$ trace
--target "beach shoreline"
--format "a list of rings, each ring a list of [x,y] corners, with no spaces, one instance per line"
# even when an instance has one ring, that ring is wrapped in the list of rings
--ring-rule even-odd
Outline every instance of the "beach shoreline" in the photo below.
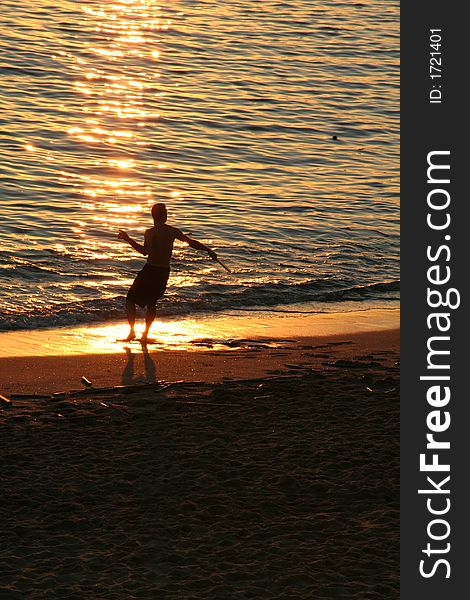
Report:
[[[273,312],[262,313],[254,311],[224,314],[198,315],[192,318],[157,319],[150,330],[151,341],[148,345],[149,351],[158,350],[179,351],[213,349],[224,349],[241,340],[259,340],[269,343],[279,339],[325,337],[347,334],[398,329],[400,318],[399,308],[379,309],[373,308],[343,312],[279,314]],[[0,331],[0,344],[2,348],[2,358],[19,357],[82,355],[87,354],[117,354],[123,351],[124,345],[122,341],[128,334],[128,324],[124,321],[40,329]],[[137,336],[143,331],[142,317],[136,326]]]
[[[184,320],[156,323],[155,329],[162,325],[161,338],[144,347],[136,341],[131,344],[115,341],[126,334],[127,328],[123,323],[93,327],[65,328],[51,330],[19,331],[0,334],[0,339],[4,351],[0,363],[0,393],[50,393],[81,388],[83,376],[95,386],[130,385],[137,383],[154,383],[158,380],[197,380],[209,383],[221,382],[227,379],[264,377],[270,372],[286,369],[285,364],[295,362],[318,367],[327,356],[324,352],[315,357],[312,348],[327,347],[335,351],[335,356],[348,359],[353,355],[369,354],[389,346],[398,355],[399,335],[399,311],[373,311],[354,313],[260,318],[244,317],[233,318],[219,317],[208,321]]]

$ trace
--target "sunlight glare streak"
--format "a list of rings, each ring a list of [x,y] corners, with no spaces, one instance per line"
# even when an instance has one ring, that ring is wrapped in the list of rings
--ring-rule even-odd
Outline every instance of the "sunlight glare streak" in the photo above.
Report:
[[[160,51],[155,48],[155,41],[150,39],[150,32],[167,29],[170,24],[169,20],[162,21],[161,8],[156,0],[115,0],[109,3],[101,2],[94,6],[84,2],[81,6],[85,27],[94,32],[93,43],[86,48],[86,54],[78,57],[72,56],[74,64],[74,88],[76,95],[82,97],[83,122],[72,123],[66,133],[78,143],[89,144],[88,152],[93,153],[93,170],[88,172],[61,171],[60,180],[77,189],[88,202],[82,204],[82,208],[92,215],[88,217],[112,232],[116,226],[137,226],[136,216],[148,209],[142,203],[152,203],[152,193],[149,184],[140,178],[137,156],[138,149],[147,144],[143,135],[148,122],[155,121],[161,116],[147,108],[148,89],[156,97],[155,86],[161,74],[152,70],[151,80],[136,63],[136,58],[160,59]],[[127,177],[112,177],[110,169],[126,172]],[[108,157],[114,146],[121,156]],[[158,164],[155,170],[162,172],[168,165]],[[119,126],[125,120],[125,127]]]

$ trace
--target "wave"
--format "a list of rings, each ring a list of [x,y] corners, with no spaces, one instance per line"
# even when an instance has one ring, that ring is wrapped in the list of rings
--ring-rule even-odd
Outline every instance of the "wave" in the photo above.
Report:
[[[170,293],[158,302],[158,317],[182,317],[200,313],[218,313],[230,310],[269,310],[275,307],[305,303],[312,303],[319,306],[328,303],[382,301],[398,300],[400,281],[377,282],[364,285],[349,285],[339,282],[328,282],[315,280],[293,284],[280,283],[255,285],[250,287],[217,285],[207,286],[203,294],[184,290],[177,293]],[[104,322],[124,318],[124,296],[116,296],[111,298],[76,301],[38,309],[12,310],[0,311],[0,331],[46,328],[70,325]]]

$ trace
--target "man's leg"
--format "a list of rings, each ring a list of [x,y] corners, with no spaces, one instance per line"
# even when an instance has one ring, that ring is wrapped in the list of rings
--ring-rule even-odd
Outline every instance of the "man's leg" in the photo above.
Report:
[[[135,331],[136,309],[136,304],[130,301],[131,300],[126,300],[126,312],[130,328],[130,331],[126,341],[131,341],[136,338]]]
[[[146,342],[148,337],[148,333],[156,315],[156,305],[154,304],[152,305],[148,305],[147,308],[145,322],[145,330],[143,335],[141,339],[142,342]]]

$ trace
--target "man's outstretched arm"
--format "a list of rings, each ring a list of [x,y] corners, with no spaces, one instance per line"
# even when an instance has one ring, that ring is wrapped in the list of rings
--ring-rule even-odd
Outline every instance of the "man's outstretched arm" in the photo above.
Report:
[[[211,249],[202,243],[189,237],[184,234],[179,230],[175,228],[176,234],[177,239],[186,243],[191,247],[198,250],[206,251],[213,260],[217,260],[217,254]]]
[[[131,247],[144,256],[148,254],[148,251],[146,247],[146,240],[145,238],[144,245],[140,244],[134,240],[125,232],[121,230],[120,230],[118,234],[118,239],[121,239],[125,241],[131,245]]]
[[[211,249],[202,243],[196,240],[190,238],[186,236],[186,240],[185,240],[188,244],[189,246],[195,249],[205,251],[215,260],[217,257],[216,253]]]

